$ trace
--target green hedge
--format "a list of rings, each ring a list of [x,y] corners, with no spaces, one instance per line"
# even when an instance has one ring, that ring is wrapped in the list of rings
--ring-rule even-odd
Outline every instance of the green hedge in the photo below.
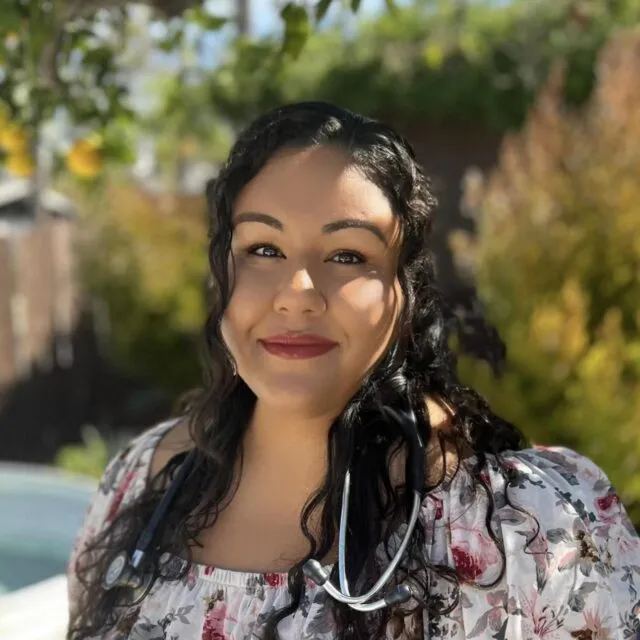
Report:
[[[211,102],[218,112],[239,127],[269,107],[300,99],[326,99],[371,116],[404,121],[473,122],[501,131],[520,127],[537,90],[544,82],[552,61],[563,57],[569,68],[566,96],[568,103],[580,104],[588,97],[593,83],[593,63],[599,50],[613,30],[639,21],[640,3],[636,0],[579,3],[556,0],[520,0],[501,7],[486,1],[471,3],[465,11],[456,13],[451,2],[424,1],[360,24],[353,35],[346,37],[346,29],[338,25],[312,36],[298,60],[280,58],[280,37],[256,41],[240,40],[231,47],[224,62],[207,78]]]

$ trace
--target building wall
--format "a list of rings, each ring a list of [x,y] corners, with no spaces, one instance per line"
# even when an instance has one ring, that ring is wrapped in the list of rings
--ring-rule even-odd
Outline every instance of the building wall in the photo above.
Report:
[[[427,174],[432,180],[439,203],[435,216],[432,245],[436,258],[439,283],[450,296],[462,295],[467,286],[461,279],[455,269],[448,246],[447,236],[455,229],[473,230],[472,222],[460,214],[460,203],[462,195],[461,185],[466,171],[471,167],[476,167],[484,172],[490,171],[496,163],[502,138],[501,134],[479,126],[443,125],[428,123],[422,123],[415,125],[404,125],[398,122],[398,127],[413,146],[418,159],[423,165]]]
[[[56,342],[52,337],[69,335],[73,328],[79,312],[79,296],[77,283],[73,271],[73,237],[75,221],[48,217],[44,221],[23,234],[0,238],[0,386],[11,385],[21,378],[29,376],[34,369],[49,370],[55,359]]]
[[[0,389],[4,385],[10,383],[14,376],[14,350],[13,335],[11,313],[11,283],[12,279],[11,270],[11,248],[8,242],[0,239]],[[0,396],[0,404],[2,401],[2,396]]]

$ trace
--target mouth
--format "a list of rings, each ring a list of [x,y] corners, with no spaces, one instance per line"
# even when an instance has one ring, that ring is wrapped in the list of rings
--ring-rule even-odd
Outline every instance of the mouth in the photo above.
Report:
[[[327,339],[323,337],[309,334],[289,334],[283,335],[275,336],[259,341],[262,347],[270,354],[283,359],[295,360],[315,358],[326,354],[338,346],[338,343]]]

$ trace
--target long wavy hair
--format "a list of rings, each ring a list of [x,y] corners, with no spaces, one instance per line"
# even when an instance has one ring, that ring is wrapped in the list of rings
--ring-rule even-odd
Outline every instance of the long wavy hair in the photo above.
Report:
[[[424,399],[431,395],[453,409],[449,434],[438,434],[444,463],[445,438],[460,452],[462,447],[475,453],[469,471],[490,502],[486,519],[489,532],[504,559],[504,549],[489,525],[495,507],[492,492],[480,473],[489,452],[501,460],[500,453],[528,446],[518,429],[493,413],[483,397],[459,381],[449,338],[459,327],[437,287],[429,241],[436,202],[429,183],[408,141],[388,126],[327,103],[305,102],[284,106],[259,117],[239,136],[217,178],[206,188],[210,214],[209,260],[212,279],[210,309],[205,328],[206,373],[203,388],[190,395],[184,409],[196,451],[196,463],[168,516],[150,559],[155,563],[165,550],[189,559],[200,531],[214,524],[220,511],[230,502],[237,487],[237,469],[243,458],[243,438],[257,398],[236,372],[234,361],[221,335],[221,322],[233,290],[229,269],[233,205],[239,193],[278,150],[330,144],[343,150],[364,175],[384,192],[401,224],[402,242],[397,274],[405,298],[394,340],[378,364],[330,427],[327,444],[328,464],[322,487],[307,500],[300,517],[300,526],[309,543],[309,553],[287,572],[291,604],[273,613],[261,630],[264,640],[277,639],[277,623],[297,610],[307,589],[302,567],[308,558],[324,559],[336,540],[345,472],[351,469],[352,499],[347,569],[363,591],[373,586],[384,566],[376,550],[390,548],[391,535],[405,522],[410,491],[391,482],[389,458],[405,444],[400,431],[381,419],[381,404],[401,408],[410,403],[423,442],[429,442],[432,430]],[[185,455],[176,455],[155,478],[151,478],[141,497],[123,509],[104,531],[97,535],[83,555],[77,577],[82,587],[70,624],[69,640],[100,636],[132,612],[125,593],[118,589],[105,591],[100,582],[110,562],[121,549],[131,549]],[[390,628],[397,637],[416,623],[426,609],[432,621],[454,610],[459,600],[459,585],[466,580],[453,568],[429,563],[425,557],[426,531],[419,520],[394,584],[407,579],[415,596],[409,603],[368,613],[357,612],[340,603],[332,602],[338,638],[382,639]],[[468,349],[495,365],[503,360],[506,350],[496,334],[476,315],[465,318],[466,326],[475,330],[462,333]],[[429,583],[434,574],[450,583],[451,598],[429,597]],[[320,509],[320,533],[313,533],[309,518]],[[429,485],[425,477],[423,497],[445,480]],[[164,577],[157,580],[177,580],[182,576]]]

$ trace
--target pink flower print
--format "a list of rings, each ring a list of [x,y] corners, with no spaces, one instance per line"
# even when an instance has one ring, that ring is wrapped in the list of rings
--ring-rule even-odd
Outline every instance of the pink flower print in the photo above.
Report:
[[[564,616],[542,600],[537,591],[531,591],[528,597],[525,593],[521,592],[520,602],[523,615],[523,626],[527,633],[526,637],[530,638],[549,639],[558,637],[557,632],[564,626]]]
[[[620,512],[620,500],[618,496],[615,492],[609,492],[606,496],[600,497],[595,500],[595,505],[599,516],[603,522],[610,524],[614,522],[619,518]]]
[[[612,637],[609,630],[604,624],[610,620],[607,617],[604,622],[597,611],[591,610],[583,613],[585,621],[585,627],[579,631],[591,633],[590,637],[585,635],[592,640],[611,640]],[[576,633],[574,632],[572,636]]]
[[[207,576],[211,575],[214,571],[214,567],[209,565],[204,567],[204,575]]]
[[[226,604],[219,602],[214,603],[212,608],[207,612],[203,626],[203,630],[201,640],[228,640],[228,639],[224,632],[224,624],[226,617]]]
[[[462,542],[452,547],[452,552],[456,570],[462,578],[469,580],[475,580],[483,573],[487,566],[482,556],[474,554],[470,551],[468,542]]]
[[[481,471],[479,475],[483,482],[487,487],[491,487],[491,479],[490,477],[485,471]]]
[[[434,516],[435,521],[442,519],[443,515],[443,501],[440,499],[434,496],[432,499],[435,505]]]
[[[109,523],[116,517],[120,506],[127,491],[135,478],[135,471],[132,471],[127,474],[118,488],[112,501],[106,518],[106,522]]]
[[[264,579],[268,585],[274,588],[278,588],[287,584],[288,578],[286,574],[274,573],[264,573]]]
[[[451,530],[454,535],[452,542],[452,552],[455,568],[463,579],[473,581],[478,579],[490,567],[500,567],[500,557],[494,543],[487,536],[483,536],[481,532],[471,528],[456,527]]]

